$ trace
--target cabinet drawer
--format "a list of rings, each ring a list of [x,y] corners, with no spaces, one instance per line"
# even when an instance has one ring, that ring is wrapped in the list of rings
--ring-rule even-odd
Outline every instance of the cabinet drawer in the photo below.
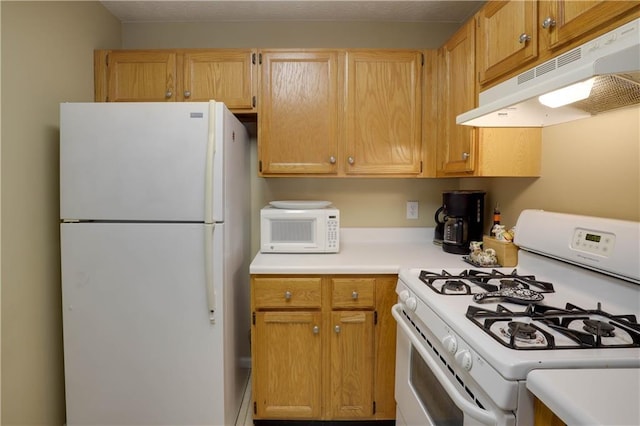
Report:
[[[255,278],[253,281],[253,291],[254,305],[256,309],[267,308],[321,308],[321,277],[310,278],[306,277],[296,278],[291,278]]]
[[[375,278],[332,278],[332,308],[340,309],[341,308],[369,308],[373,309],[375,296]]]

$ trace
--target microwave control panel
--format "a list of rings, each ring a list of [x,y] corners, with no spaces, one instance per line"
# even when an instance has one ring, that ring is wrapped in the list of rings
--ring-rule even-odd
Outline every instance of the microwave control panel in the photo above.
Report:
[[[327,244],[329,251],[333,251],[337,252],[339,249],[339,220],[337,215],[329,215],[327,222]]]
[[[571,247],[573,249],[608,257],[613,253],[616,238],[614,234],[606,232],[590,230],[582,228],[576,228],[573,237]]]

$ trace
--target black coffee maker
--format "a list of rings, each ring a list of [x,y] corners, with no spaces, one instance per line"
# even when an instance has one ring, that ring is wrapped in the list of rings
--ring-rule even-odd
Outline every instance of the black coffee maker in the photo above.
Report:
[[[469,243],[472,241],[482,241],[483,235],[484,211],[484,202],[485,192],[474,190],[460,190],[454,191],[443,192],[443,205],[436,213],[436,233],[434,241],[442,237],[442,243],[443,251],[455,254],[470,254]],[[440,213],[444,213],[444,220],[440,221]]]

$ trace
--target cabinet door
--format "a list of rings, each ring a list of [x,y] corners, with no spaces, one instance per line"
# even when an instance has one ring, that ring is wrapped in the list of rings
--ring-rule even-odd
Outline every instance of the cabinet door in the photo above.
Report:
[[[483,84],[503,75],[537,58],[538,50],[537,2],[529,1],[513,0],[509,1],[490,1],[477,13],[477,24],[478,28],[477,41],[477,64],[480,84]]]
[[[461,28],[441,49],[439,53],[439,81],[441,86],[440,97],[440,136],[438,146],[438,174],[473,172],[475,163],[475,131],[473,127],[456,125],[456,116],[475,107],[476,92],[475,87],[474,48],[475,28],[472,20]]]
[[[258,130],[258,154],[261,175],[280,174],[335,174],[337,170],[340,104],[339,72],[339,55],[337,51],[274,51],[262,51]]]
[[[135,101],[150,102],[176,101],[176,53],[172,51],[110,51],[107,57],[107,68],[108,78],[107,101],[114,102],[131,102]]]
[[[331,419],[352,419],[364,417],[369,417],[373,415],[374,334],[373,311],[334,311],[331,315],[331,397]]]
[[[318,312],[255,312],[253,360],[253,392],[255,407],[254,418],[267,419],[308,419],[319,418],[321,411],[321,338],[320,334],[322,314]]]
[[[640,8],[640,4],[636,1],[626,1],[592,0],[586,1],[564,0],[540,1],[540,24],[543,28],[542,33],[546,42],[545,47],[551,50],[562,46],[570,42],[574,42],[581,37],[594,30],[599,26],[618,18],[623,14],[631,10]]]
[[[221,49],[222,50],[185,51],[183,57],[183,65],[184,73],[183,80],[182,101],[205,101],[214,100],[224,102],[229,109],[236,110],[240,109],[253,110],[253,72],[254,67],[252,63],[255,57],[255,52],[251,50]]]
[[[347,79],[346,132],[344,156],[343,160],[346,174],[405,174],[414,175],[420,173],[421,133],[421,87],[422,57],[421,52],[411,51],[348,51],[347,56]]]

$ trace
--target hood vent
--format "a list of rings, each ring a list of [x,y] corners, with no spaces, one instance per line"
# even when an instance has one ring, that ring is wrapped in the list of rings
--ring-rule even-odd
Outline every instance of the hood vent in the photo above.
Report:
[[[458,116],[456,122],[460,124],[481,127],[541,127],[584,118],[607,111],[640,103],[640,19],[636,19],[596,39],[586,43],[480,93],[479,98],[479,107]],[[551,108],[540,103],[538,96],[594,78],[588,98],[563,106]]]

